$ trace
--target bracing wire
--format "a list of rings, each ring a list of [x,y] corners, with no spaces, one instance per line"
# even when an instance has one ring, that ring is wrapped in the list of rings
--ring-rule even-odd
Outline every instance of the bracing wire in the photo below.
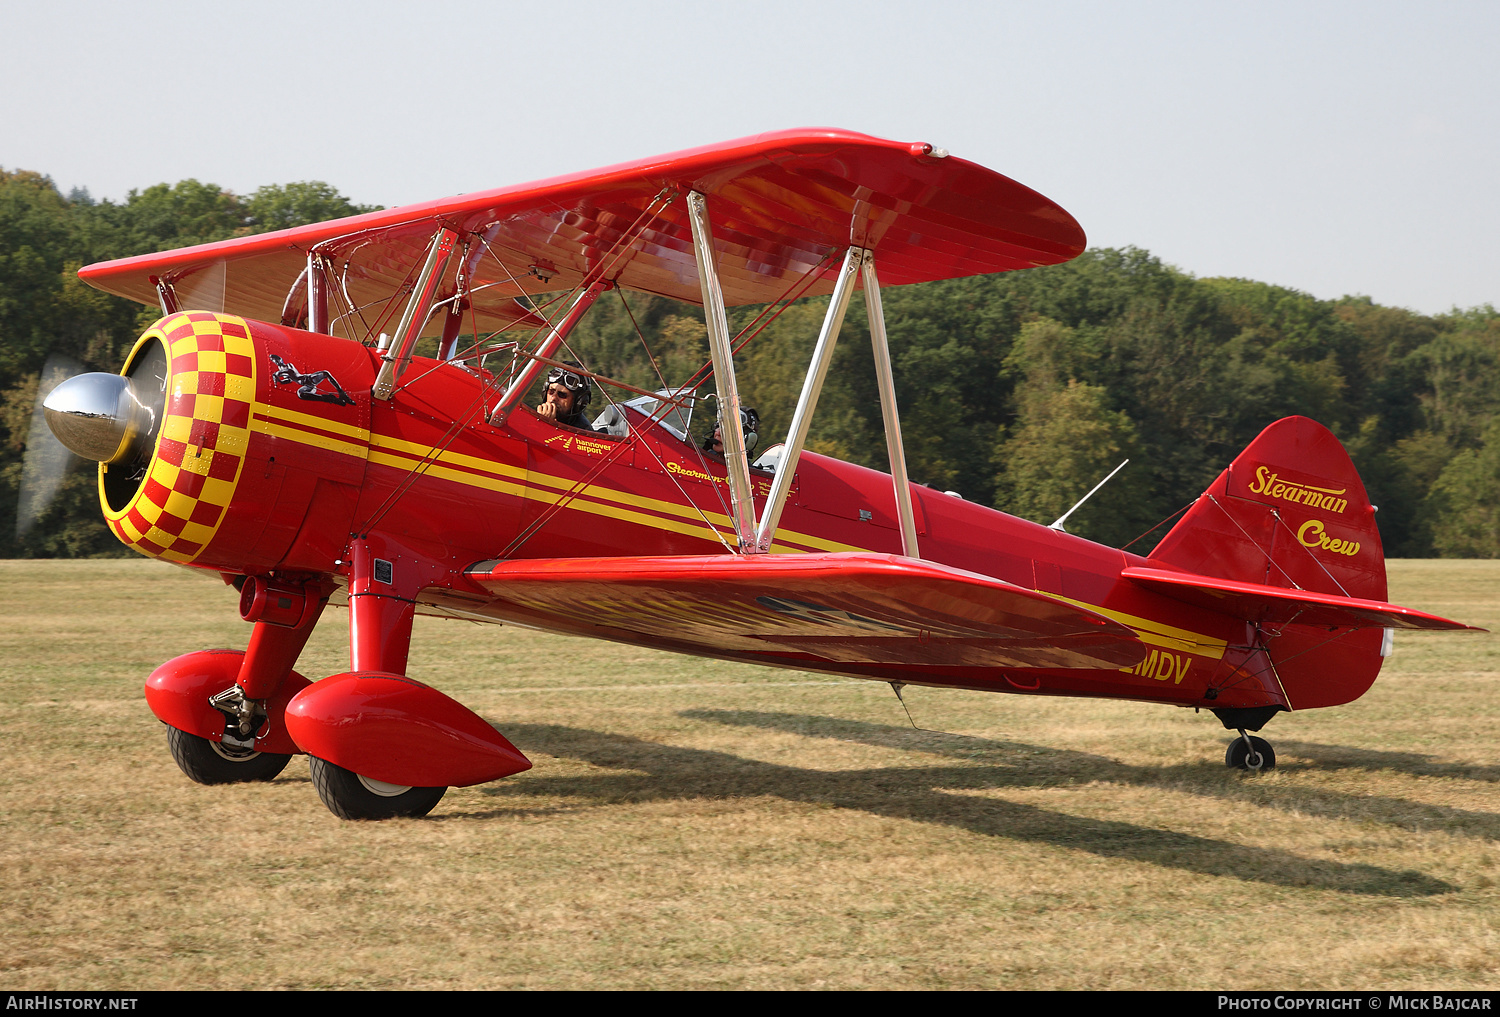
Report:
[[[1150,528],[1122,546],[1120,550],[1126,550],[1164,525],[1182,514],[1196,504],[1196,498],[1164,518]]]
[[[470,414],[490,396],[493,386],[486,380],[477,400],[462,413],[454,416],[453,422],[440,440],[411,468],[403,479],[364,523],[357,527],[358,531],[367,532],[382,519],[460,434]],[[642,223],[657,216],[661,209],[655,207],[659,201],[662,209],[671,199],[670,189],[663,189],[615,244],[598,271],[589,273],[579,285],[587,283],[590,277],[601,278],[614,264],[622,253],[634,244],[636,231]],[[534,310],[537,304],[482,235],[477,235],[480,242],[505,272],[516,289],[526,296]],[[532,338],[555,329],[555,324],[542,314],[545,324],[537,328]],[[412,272],[416,270],[414,264],[398,292],[404,291]],[[404,381],[403,385],[408,384],[429,372]],[[504,329],[485,337],[486,343]],[[394,307],[397,301],[388,299],[388,307]],[[346,260],[344,275],[347,279],[348,264]],[[384,321],[390,314],[390,310],[379,320]]]
[[[737,342],[732,352],[736,353],[768,327],[783,311],[803,295],[817,279],[817,274],[835,252],[829,252],[788,285],[781,295],[764,309],[734,337]],[[601,472],[619,453],[624,443],[603,458],[597,466],[554,503],[508,545],[501,558],[511,554],[521,546],[583,489],[580,484],[585,485]],[[681,405],[684,399],[681,393],[695,389],[711,372],[713,363],[709,360],[683,385],[678,387],[676,396],[662,398],[657,410],[649,417],[648,423],[655,423],[673,408]],[[723,500],[723,495],[715,485],[714,492],[722,509],[727,513]],[[707,465],[700,450],[690,442],[706,472]],[[719,529],[710,524],[716,537],[728,547]],[[776,308],[775,312],[766,317],[772,307]],[[573,350],[564,343],[570,354]]]

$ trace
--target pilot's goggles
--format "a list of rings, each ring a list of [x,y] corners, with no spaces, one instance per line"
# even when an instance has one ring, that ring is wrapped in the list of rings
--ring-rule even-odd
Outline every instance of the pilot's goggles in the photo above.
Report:
[[[584,377],[572,371],[561,368],[552,368],[547,377],[547,384],[562,384],[571,391],[575,393],[585,388],[587,383]]]
[[[758,416],[751,411],[741,408],[739,412],[742,428],[748,433],[754,433],[758,428]],[[722,417],[717,423],[722,424]]]

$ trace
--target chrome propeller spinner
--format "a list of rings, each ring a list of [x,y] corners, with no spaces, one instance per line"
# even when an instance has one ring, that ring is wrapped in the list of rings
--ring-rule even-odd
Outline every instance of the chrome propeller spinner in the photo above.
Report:
[[[105,463],[117,462],[135,450],[141,439],[153,433],[162,408],[158,393],[143,394],[133,379],[119,375],[95,372],[76,376],[56,386],[43,402],[47,426],[64,446],[84,458]]]
[[[55,386],[43,401],[43,412],[47,426],[62,444],[81,457],[106,464],[123,463],[149,456],[165,411],[167,368],[165,351],[157,341],[138,350],[125,374],[89,373],[75,376]]]
[[[159,340],[139,345],[132,354],[124,375],[98,373],[75,375],[80,366],[62,354],[49,357],[39,380],[38,396],[27,441],[17,507],[16,538],[24,539],[46,512],[62,488],[64,477],[77,456],[105,464],[104,492],[114,509],[126,505],[145,475],[164,416],[169,372],[165,348]]]

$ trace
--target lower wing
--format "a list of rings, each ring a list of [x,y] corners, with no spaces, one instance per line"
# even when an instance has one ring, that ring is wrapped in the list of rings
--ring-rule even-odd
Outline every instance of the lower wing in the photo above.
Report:
[[[466,576],[492,596],[485,613],[528,624],[708,654],[753,655],[884,665],[1044,668],[1123,668],[1142,661],[1146,651],[1130,628],[1042,593],[958,569],[894,555],[834,553],[828,554],[537,559],[482,562],[470,568]]]

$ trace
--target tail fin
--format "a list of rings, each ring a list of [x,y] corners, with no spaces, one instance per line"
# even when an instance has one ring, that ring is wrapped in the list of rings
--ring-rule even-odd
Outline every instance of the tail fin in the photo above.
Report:
[[[1369,498],[1349,457],[1333,433],[1306,417],[1287,417],[1267,427],[1209,487],[1150,555],[1151,563],[1222,579],[1382,602],[1388,599],[1383,551]],[[1244,655],[1226,655],[1221,683],[1234,683],[1240,674],[1258,681],[1288,709],[1336,705],[1357,699],[1373,682],[1381,666],[1383,634],[1380,628],[1337,629],[1292,621],[1274,628],[1254,625]]]
[[[1381,601],[1387,597],[1383,551],[1371,504],[1353,464],[1337,438],[1323,426],[1305,417],[1287,417],[1267,427],[1214,482],[1150,555],[1152,561],[1219,578]]]

